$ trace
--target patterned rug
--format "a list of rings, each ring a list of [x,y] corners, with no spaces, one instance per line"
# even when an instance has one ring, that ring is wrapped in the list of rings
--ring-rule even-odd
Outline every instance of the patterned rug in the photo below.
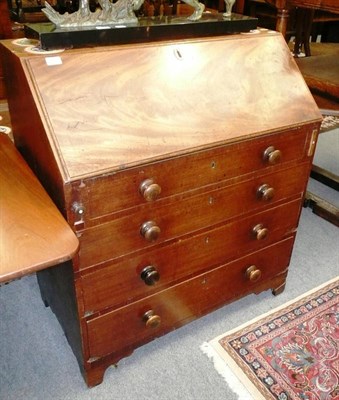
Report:
[[[339,127],[339,116],[323,114],[323,119],[320,130],[321,134],[322,132],[326,132],[328,131],[333,130]]]
[[[213,359],[215,367],[242,400],[258,399],[269,400],[273,399],[282,400],[292,399],[305,400],[339,400],[339,354],[338,350],[339,340],[339,279],[337,278],[264,315],[230,332],[224,334],[201,346],[203,352]]]

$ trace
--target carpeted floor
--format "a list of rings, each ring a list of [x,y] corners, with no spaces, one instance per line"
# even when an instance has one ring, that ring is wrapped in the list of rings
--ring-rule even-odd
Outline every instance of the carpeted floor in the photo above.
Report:
[[[138,349],[129,357],[120,362],[118,368],[111,367],[107,370],[104,383],[92,389],[87,389],[81,376],[75,359],[55,317],[49,308],[45,308],[40,297],[35,276],[31,276],[11,283],[0,288],[0,400],[106,400],[110,399],[129,400],[174,400],[178,399],[193,400],[236,400],[236,396],[211,366],[210,362],[200,349],[201,343],[238,326],[253,318],[266,312],[337,276],[339,272],[339,230],[333,225],[313,214],[310,209],[303,209],[285,291],[276,298],[269,292],[249,296],[222,308],[182,328],[152,342]],[[338,168],[339,129],[336,134],[324,134],[320,139],[317,157],[324,168],[330,166]],[[338,202],[338,193],[311,180],[310,185],[315,192],[321,186],[322,196],[333,202]]]
[[[204,343],[201,347],[202,351],[212,360],[216,369],[239,395],[239,399],[248,400],[251,396],[252,400],[297,399],[313,399],[333,400],[338,398],[338,372],[336,367],[338,362],[338,333],[339,277],[318,287],[279,307],[209,341]]]

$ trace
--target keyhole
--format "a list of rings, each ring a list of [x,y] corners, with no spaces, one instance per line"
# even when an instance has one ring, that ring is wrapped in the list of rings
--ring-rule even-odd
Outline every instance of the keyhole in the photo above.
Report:
[[[179,49],[175,49],[174,52],[175,55],[177,59],[182,60],[183,58],[183,57]]]

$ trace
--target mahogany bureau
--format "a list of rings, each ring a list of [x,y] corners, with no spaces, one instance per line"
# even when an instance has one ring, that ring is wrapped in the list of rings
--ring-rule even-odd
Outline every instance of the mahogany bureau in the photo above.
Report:
[[[38,273],[38,279],[43,299],[54,311],[64,330],[88,385],[92,386],[101,383],[106,368],[129,354],[137,347],[242,296],[270,289],[276,294],[283,290],[321,119],[319,112],[281,35],[273,31],[180,41],[135,44],[65,51],[59,54],[33,55],[7,41],[2,42],[2,56],[10,95],[9,102],[16,144],[78,237],[81,249],[72,261]]]

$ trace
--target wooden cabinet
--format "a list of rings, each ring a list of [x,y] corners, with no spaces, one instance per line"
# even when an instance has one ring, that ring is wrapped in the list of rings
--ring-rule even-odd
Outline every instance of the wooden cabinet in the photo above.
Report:
[[[278,294],[284,287],[321,118],[317,108],[281,35],[270,31],[256,34],[222,36],[213,38],[73,50],[51,55],[31,55],[7,41],[1,43],[7,80],[12,89],[9,101],[16,143],[79,238],[80,251],[73,261],[39,273],[38,278],[43,299],[54,311],[63,327],[88,385],[101,383],[106,367],[132,352],[137,347],[242,296],[269,289]]]
[[[9,12],[7,4],[5,1],[1,1],[0,4],[0,39],[11,38],[12,36],[12,29],[11,22],[9,16]],[[6,96],[4,82],[1,59],[0,61],[0,100],[4,100]]]

